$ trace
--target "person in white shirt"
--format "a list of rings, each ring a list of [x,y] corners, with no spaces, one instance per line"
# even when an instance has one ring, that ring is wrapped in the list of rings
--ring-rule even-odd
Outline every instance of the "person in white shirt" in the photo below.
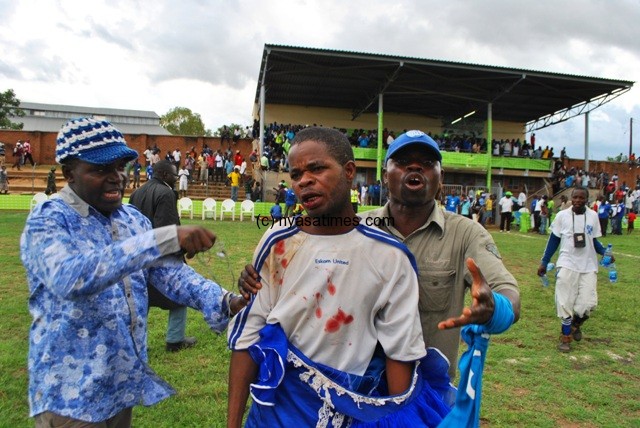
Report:
[[[152,150],[148,147],[147,148],[143,153],[145,157],[146,163],[145,167],[151,164],[151,158],[153,154]]]
[[[526,208],[527,206],[526,201],[527,203],[527,196],[525,192],[520,192],[518,196],[518,204],[520,208]]]
[[[500,207],[501,211],[500,228],[500,232],[504,232],[506,228],[507,233],[510,233],[510,229],[511,225],[513,204],[512,193],[509,191],[507,191],[498,203]]]
[[[630,190],[627,193],[625,200],[625,214],[627,214],[631,211],[632,211],[634,206],[635,200],[634,192]]]
[[[178,169],[180,167],[181,159],[182,155],[180,149],[175,149],[172,154],[174,161],[174,163]]]
[[[367,196],[368,190],[368,185],[365,183],[363,183],[361,187],[360,197],[361,203],[361,205],[368,205],[368,194]]]
[[[214,181],[219,181],[223,182],[225,181],[224,176],[224,160],[221,154],[220,155],[220,151],[216,151],[215,160],[215,167],[216,165],[214,176]]]
[[[186,197],[187,195],[188,184],[189,178],[189,172],[184,166],[178,171],[179,183],[179,193],[181,197]]]
[[[293,141],[290,153],[292,187],[308,214],[292,224],[277,224],[266,232],[255,252],[254,263],[261,275],[263,288],[228,329],[228,342],[232,352],[229,374],[228,427],[240,427],[249,393],[254,397],[245,427],[274,426],[348,426],[355,416],[344,413],[340,406],[346,400],[354,400],[358,409],[375,402],[378,410],[400,412],[403,406],[421,406],[423,399],[408,400],[409,391],[418,390],[412,382],[415,362],[426,356],[417,303],[418,293],[415,259],[404,245],[388,234],[359,222],[350,202],[350,189],[356,170],[352,151],[348,139],[336,129],[310,127],[299,132]],[[365,374],[373,357],[386,370],[372,377],[388,381],[388,391],[378,393],[376,397],[364,391],[353,394],[359,377]],[[446,405],[434,395],[432,412],[427,418],[444,416]],[[425,426],[423,419],[408,425],[402,420],[393,419],[400,426]],[[345,395],[344,400],[326,398],[335,393]],[[412,419],[427,412],[411,412]],[[384,401],[388,392],[394,402]],[[372,382],[367,389],[375,388],[377,382]],[[444,405],[435,409],[436,401]],[[447,368],[441,367],[439,373],[446,372]]]
[[[557,269],[555,295],[557,315],[561,320],[561,334],[557,350],[570,353],[572,340],[580,341],[582,337],[581,327],[597,305],[597,281],[598,263],[596,254],[604,255],[605,249],[597,238],[602,236],[597,213],[587,208],[588,190],[583,187],[576,187],[571,194],[572,208],[558,212],[550,228],[551,233],[537,273],[541,276],[546,274],[547,266],[559,246],[560,252],[556,264]]]

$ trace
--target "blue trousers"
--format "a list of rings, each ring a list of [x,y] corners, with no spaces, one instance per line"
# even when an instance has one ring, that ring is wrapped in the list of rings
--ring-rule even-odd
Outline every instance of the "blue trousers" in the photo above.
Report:
[[[152,286],[148,286],[149,307],[157,307],[169,311],[168,324],[166,339],[166,342],[171,343],[177,343],[183,341],[185,338],[187,315],[187,306],[181,306],[169,299]]]
[[[166,341],[168,343],[177,343],[183,341],[185,338],[186,325],[187,317],[187,307],[181,307],[169,310],[168,324],[167,328]]]

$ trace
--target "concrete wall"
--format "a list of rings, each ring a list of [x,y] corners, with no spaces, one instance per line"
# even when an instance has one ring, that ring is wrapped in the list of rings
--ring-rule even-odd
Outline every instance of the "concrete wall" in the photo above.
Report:
[[[140,134],[124,134],[127,145],[137,151],[139,155],[139,161],[144,165],[145,160],[143,154],[147,147],[157,146],[161,150],[160,155],[162,159],[167,152],[179,148],[183,155],[194,146],[197,153],[201,153],[204,143],[214,150],[222,148],[226,150],[230,144],[233,151],[239,150],[249,163],[248,157],[252,150],[252,139],[240,139],[236,145],[227,139],[222,147],[220,138],[216,137],[163,136]],[[57,133],[51,132],[32,132],[22,131],[0,130],[0,141],[5,143],[6,158],[8,163],[12,163],[12,154],[13,148],[18,140],[30,140],[34,159],[37,164],[51,165],[55,164],[55,148]]]

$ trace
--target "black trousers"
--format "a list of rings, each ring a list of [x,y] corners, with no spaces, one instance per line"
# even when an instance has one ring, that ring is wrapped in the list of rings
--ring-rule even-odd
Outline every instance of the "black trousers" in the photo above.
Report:
[[[599,218],[599,221],[601,229],[602,234],[603,238],[607,234],[608,220],[610,219],[606,218]]]
[[[500,230],[505,230],[510,231],[510,229],[512,218],[512,212],[501,212]]]

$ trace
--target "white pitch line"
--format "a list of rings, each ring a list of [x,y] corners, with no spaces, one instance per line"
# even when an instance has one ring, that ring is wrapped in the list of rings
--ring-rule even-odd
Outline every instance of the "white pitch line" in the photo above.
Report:
[[[627,257],[633,258],[636,259],[640,259],[640,256],[634,255],[623,253],[614,253],[614,257],[616,255],[621,255]]]
[[[616,256],[621,256],[628,257],[634,259],[640,259],[640,256],[636,255],[629,254],[617,252],[613,254]],[[523,234],[519,234],[515,236],[531,239],[541,239],[541,236],[532,236]]]

